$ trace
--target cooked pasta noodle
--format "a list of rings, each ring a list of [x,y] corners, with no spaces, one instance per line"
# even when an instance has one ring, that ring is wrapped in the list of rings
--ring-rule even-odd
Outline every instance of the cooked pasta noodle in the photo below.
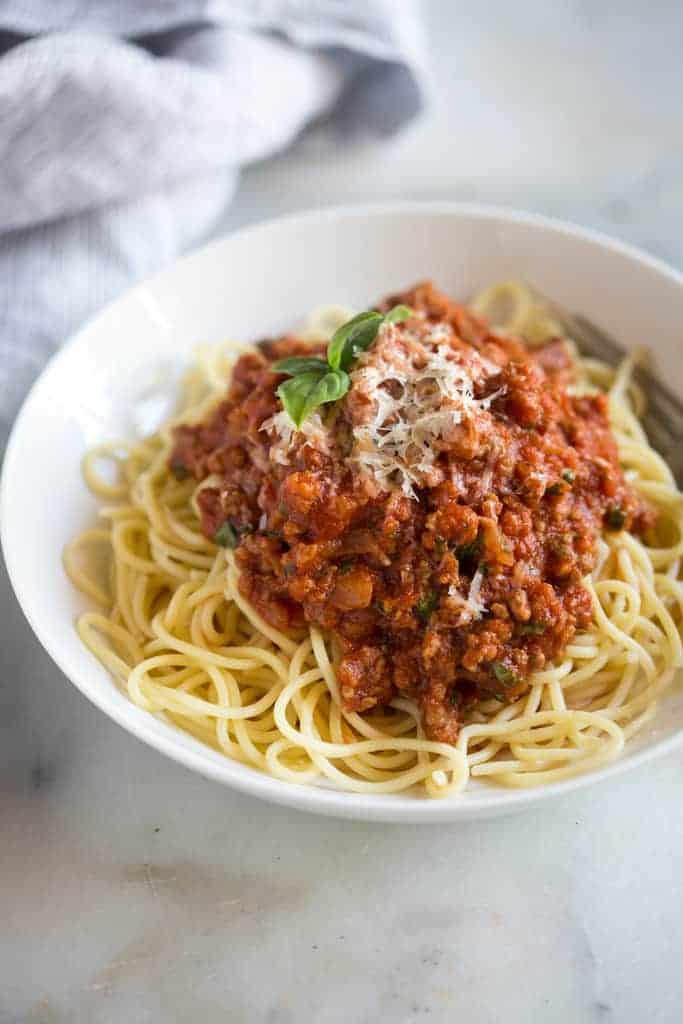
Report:
[[[339,658],[334,639],[312,625],[307,631],[284,633],[268,624],[240,592],[234,554],[208,540],[200,529],[193,479],[177,480],[167,467],[173,424],[198,421],[225,391],[235,345],[200,349],[196,366],[188,375],[179,414],[156,434],[138,443],[118,442],[99,446],[84,457],[86,485],[101,499],[100,525],[79,535],[64,551],[65,568],[75,585],[99,607],[80,616],[76,627],[83,641],[138,706],[165,719],[225,755],[290,783],[325,783],[357,793],[389,794],[421,786],[430,798],[461,792],[470,776],[509,786],[529,787],[564,779],[598,767],[617,756],[627,740],[654,715],[659,699],[682,662],[683,587],[680,581],[683,550],[683,499],[667,465],[649,445],[640,421],[645,400],[631,377],[636,353],[617,369],[577,356],[579,391],[607,390],[611,424],[627,482],[658,509],[657,533],[644,541],[626,531],[604,531],[596,567],[585,583],[594,602],[591,627],[577,632],[557,662],[532,674],[528,691],[510,705],[493,698],[469,710],[455,746],[426,738],[418,708],[408,697],[396,696],[388,706],[360,714],[343,709],[334,667]],[[521,284],[507,283],[485,290],[472,305],[496,325],[535,342],[558,333],[560,327]],[[327,337],[348,315],[337,307],[316,313],[311,336]],[[97,550],[106,552],[109,568],[107,580],[93,572]],[[115,465],[114,479],[103,473],[103,462]]]

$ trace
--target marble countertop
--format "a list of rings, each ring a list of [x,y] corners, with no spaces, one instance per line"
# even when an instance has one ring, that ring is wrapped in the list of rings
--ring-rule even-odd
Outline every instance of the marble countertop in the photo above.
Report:
[[[317,819],[255,802],[193,775],[140,744],[87,703],[39,649],[3,579],[0,589],[1,746],[0,797],[0,1024],[142,1024],[200,1021],[204,1024],[390,1024],[414,1021],[505,1024],[601,1022],[672,1024],[681,1020],[683,993],[683,799],[683,752],[519,817],[436,828],[384,826]],[[391,197],[446,197],[512,204],[597,226],[683,266],[683,136],[681,129],[683,8],[676,3],[504,0],[476,5],[432,1],[425,4],[433,61],[433,109],[399,139],[325,156],[313,168],[306,146],[247,173],[225,229],[282,211],[335,202]]]

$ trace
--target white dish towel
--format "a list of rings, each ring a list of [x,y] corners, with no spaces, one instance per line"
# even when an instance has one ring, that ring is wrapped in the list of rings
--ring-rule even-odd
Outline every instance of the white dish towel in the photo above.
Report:
[[[360,134],[379,136],[393,133],[421,109],[419,24],[411,0],[144,0],[6,0],[0,7],[0,450],[24,392],[54,349],[90,314],[134,280],[166,264],[212,229],[235,190],[239,168],[283,149],[313,122],[330,145]]]

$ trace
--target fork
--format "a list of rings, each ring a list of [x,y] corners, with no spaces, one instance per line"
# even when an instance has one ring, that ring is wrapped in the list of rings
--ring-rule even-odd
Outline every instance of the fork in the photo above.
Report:
[[[651,444],[668,464],[678,485],[683,487],[683,403],[645,367],[636,366],[633,376],[637,384],[642,388],[647,400],[647,405],[642,422]],[[554,303],[548,304],[565,329],[567,334],[576,344],[582,355],[596,358],[612,366],[618,365],[629,353],[604,331],[582,315],[568,313]]]

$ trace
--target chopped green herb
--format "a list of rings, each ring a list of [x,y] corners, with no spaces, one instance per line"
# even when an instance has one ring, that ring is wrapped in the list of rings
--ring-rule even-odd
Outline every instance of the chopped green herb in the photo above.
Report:
[[[521,634],[526,635],[541,635],[545,633],[546,629],[546,624],[532,620],[521,624],[519,628]]]
[[[481,551],[483,540],[481,534],[478,534],[473,541],[466,544],[457,546],[455,549],[455,553],[459,560],[464,560],[476,557]]]
[[[354,558],[348,557],[350,558],[344,558],[339,562],[338,569],[341,574],[345,574],[349,573],[354,566],[355,562]]]
[[[238,543],[238,536],[237,531],[227,519],[216,531],[213,538],[216,544],[223,547],[236,548]]]
[[[293,575],[296,571],[296,565],[293,563],[286,563],[283,566],[284,575],[288,577]]]
[[[513,672],[505,666],[502,662],[495,661],[491,663],[491,668],[496,679],[501,683],[507,686],[511,686],[516,682],[516,678]]]
[[[434,591],[429,591],[419,599],[415,607],[415,613],[422,623],[426,624],[438,603],[438,594]]]
[[[493,699],[503,703],[505,702],[506,698],[504,694],[499,692],[495,692],[497,693],[493,693]]]
[[[180,460],[173,460],[170,465],[170,469],[176,479],[180,481],[187,479],[190,475],[190,472],[187,466]]]
[[[266,537],[277,540],[281,540],[281,536],[278,532],[267,529],[262,531],[262,534]]]
[[[447,549],[447,545],[445,540],[440,537],[436,537],[434,544],[434,550],[436,554],[440,556],[444,554]]]
[[[572,469],[566,468],[561,474],[564,481],[571,485],[575,482],[575,473]]]
[[[549,496],[558,496],[563,492],[563,488],[561,483],[557,482],[550,486],[546,489],[545,494]]]
[[[555,555],[560,558],[568,558],[571,553],[571,549],[565,540],[558,538],[553,538],[548,543],[549,550]]]
[[[626,514],[620,506],[613,506],[607,510],[605,519],[608,527],[613,530],[622,530],[626,521]]]

